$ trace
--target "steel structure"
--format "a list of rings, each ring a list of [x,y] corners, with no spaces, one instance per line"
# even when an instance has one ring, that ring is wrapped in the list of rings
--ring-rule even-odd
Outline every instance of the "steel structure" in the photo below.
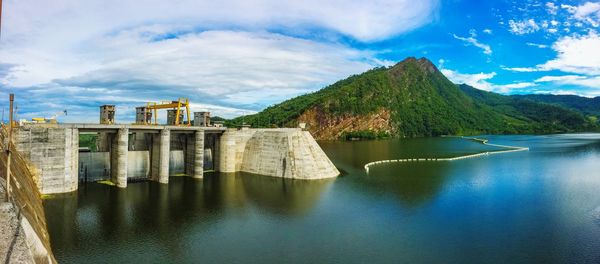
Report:
[[[183,125],[190,126],[191,124],[190,111],[189,106],[189,102],[188,98],[180,98],[176,101],[162,101],[161,103],[151,102],[147,103],[147,111],[153,111],[154,122],[149,123],[153,125],[158,125],[157,114],[157,110],[162,109],[172,109],[176,110],[175,124],[174,125],[178,126]],[[185,122],[179,118],[183,107],[185,107],[185,113],[187,118],[187,122]]]

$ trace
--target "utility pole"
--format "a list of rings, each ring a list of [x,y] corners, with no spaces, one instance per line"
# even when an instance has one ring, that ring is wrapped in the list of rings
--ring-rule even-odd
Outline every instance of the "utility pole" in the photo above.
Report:
[[[2,22],[1,24],[2,20],[2,0],[0,0],[0,36],[1,34],[1,26]]]
[[[13,108],[14,94],[10,94],[9,98],[10,102],[10,111],[8,133],[8,139],[6,145],[7,158],[6,169],[6,201],[8,202],[10,198],[10,181],[11,167],[10,169],[11,161],[11,152],[10,148],[12,136],[12,128]],[[2,0],[0,0],[0,37],[1,35],[2,10]],[[2,115],[4,116],[4,110]]]
[[[9,201],[10,197],[10,187],[11,165],[11,149],[12,137],[13,115],[13,110],[14,94],[10,94],[9,98],[10,102],[9,118],[8,135],[8,139],[6,145],[7,158],[6,173],[6,201]]]
[[[1,28],[2,22],[2,0],[0,0],[0,35],[1,37],[1,32],[2,26]],[[1,121],[3,124],[4,120],[4,107],[2,110],[2,119]]]

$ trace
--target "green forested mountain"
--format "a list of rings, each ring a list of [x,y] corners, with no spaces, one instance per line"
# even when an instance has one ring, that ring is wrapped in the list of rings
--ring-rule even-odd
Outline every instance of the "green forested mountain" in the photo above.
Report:
[[[600,97],[589,98],[573,95],[563,95],[541,94],[529,94],[527,95],[513,95],[513,97],[532,100],[533,101],[540,102],[557,105],[570,109],[575,110],[589,116],[600,117]]]
[[[514,133],[544,133],[578,131],[594,128],[592,124],[580,113],[557,106],[482,91],[463,85],[459,86],[452,83],[427,59],[408,58],[392,67],[376,68],[337,82],[319,91],[297,97],[267,108],[259,113],[230,120],[228,126],[239,125],[242,121],[255,127],[294,127],[301,123],[306,123],[309,130],[317,139],[335,139],[347,137],[379,137],[384,136],[407,137],[474,134],[487,133],[499,134]]]
[[[463,84],[459,86],[461,90],[476,100],[492,107],[497,111],[505,115],[526,121],[538,123],[533,131],[539,133],[558,131],[584,131],[587,129],[591,130],[595,128],[594,121],[586,120],[582,113],[564,108],[557,105],[537,102],[528,99],[524,97],[507,96],[480,90]]]

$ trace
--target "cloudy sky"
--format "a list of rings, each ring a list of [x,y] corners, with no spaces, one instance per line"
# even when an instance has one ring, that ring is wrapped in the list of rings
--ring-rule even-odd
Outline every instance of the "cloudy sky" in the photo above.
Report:
[[[99,104],[116,104],[118,122],[131,122],[134,118],[135,107],[153,101],[189,97],[194,111],[207,110],[224,117],[232,117],[255,112],[288,98],[317,90],[340,79],[379,66],[389,66],[409,56],[430,58],[453,82],[470,84],[478,88],[507,94],[520,93],[549,93],[600,96],[600,1],[560,1],[373,0],[369,1],[323,0],[284,1],[276,0],[176,0],[170,1],[142,0],[4,0],[0,48],[0,106],[6,110],[7,93],[16,93],[19,118],[47,117],[66,109],[69,115],[58,119],[65,122],[97,122]]]

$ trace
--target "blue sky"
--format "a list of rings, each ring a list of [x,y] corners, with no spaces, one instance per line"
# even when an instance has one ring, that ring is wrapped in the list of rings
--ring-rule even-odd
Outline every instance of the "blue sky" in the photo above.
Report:
[[[419,0],[328,1],[226,0],[221,1],[181,0],[176,1],[140,0],[62,0],[49,3],[30,0],[5,0],[0,43],[0,98],[6,98],[9,92],[16,93],[19,118],[47,117],[66,109],[70,115],[58,119],[64,122],[97,122],[99,104],[117,104],[117,122],[133,122],[135,107],[147,102],[189,97],[194,111],[211,111],[215,115],[230,117],[257,112],[267,106],[298,95],[317,90],[340,79],[375,67],[392,65],[409,56],[429,58],[454,83],[467,83],[477,88],[506,94],[535,93],[573,94],[592,97],[600,95],[600,1],[459,1]],[[6,100],[2,100],[0,106],[6,109]]]

